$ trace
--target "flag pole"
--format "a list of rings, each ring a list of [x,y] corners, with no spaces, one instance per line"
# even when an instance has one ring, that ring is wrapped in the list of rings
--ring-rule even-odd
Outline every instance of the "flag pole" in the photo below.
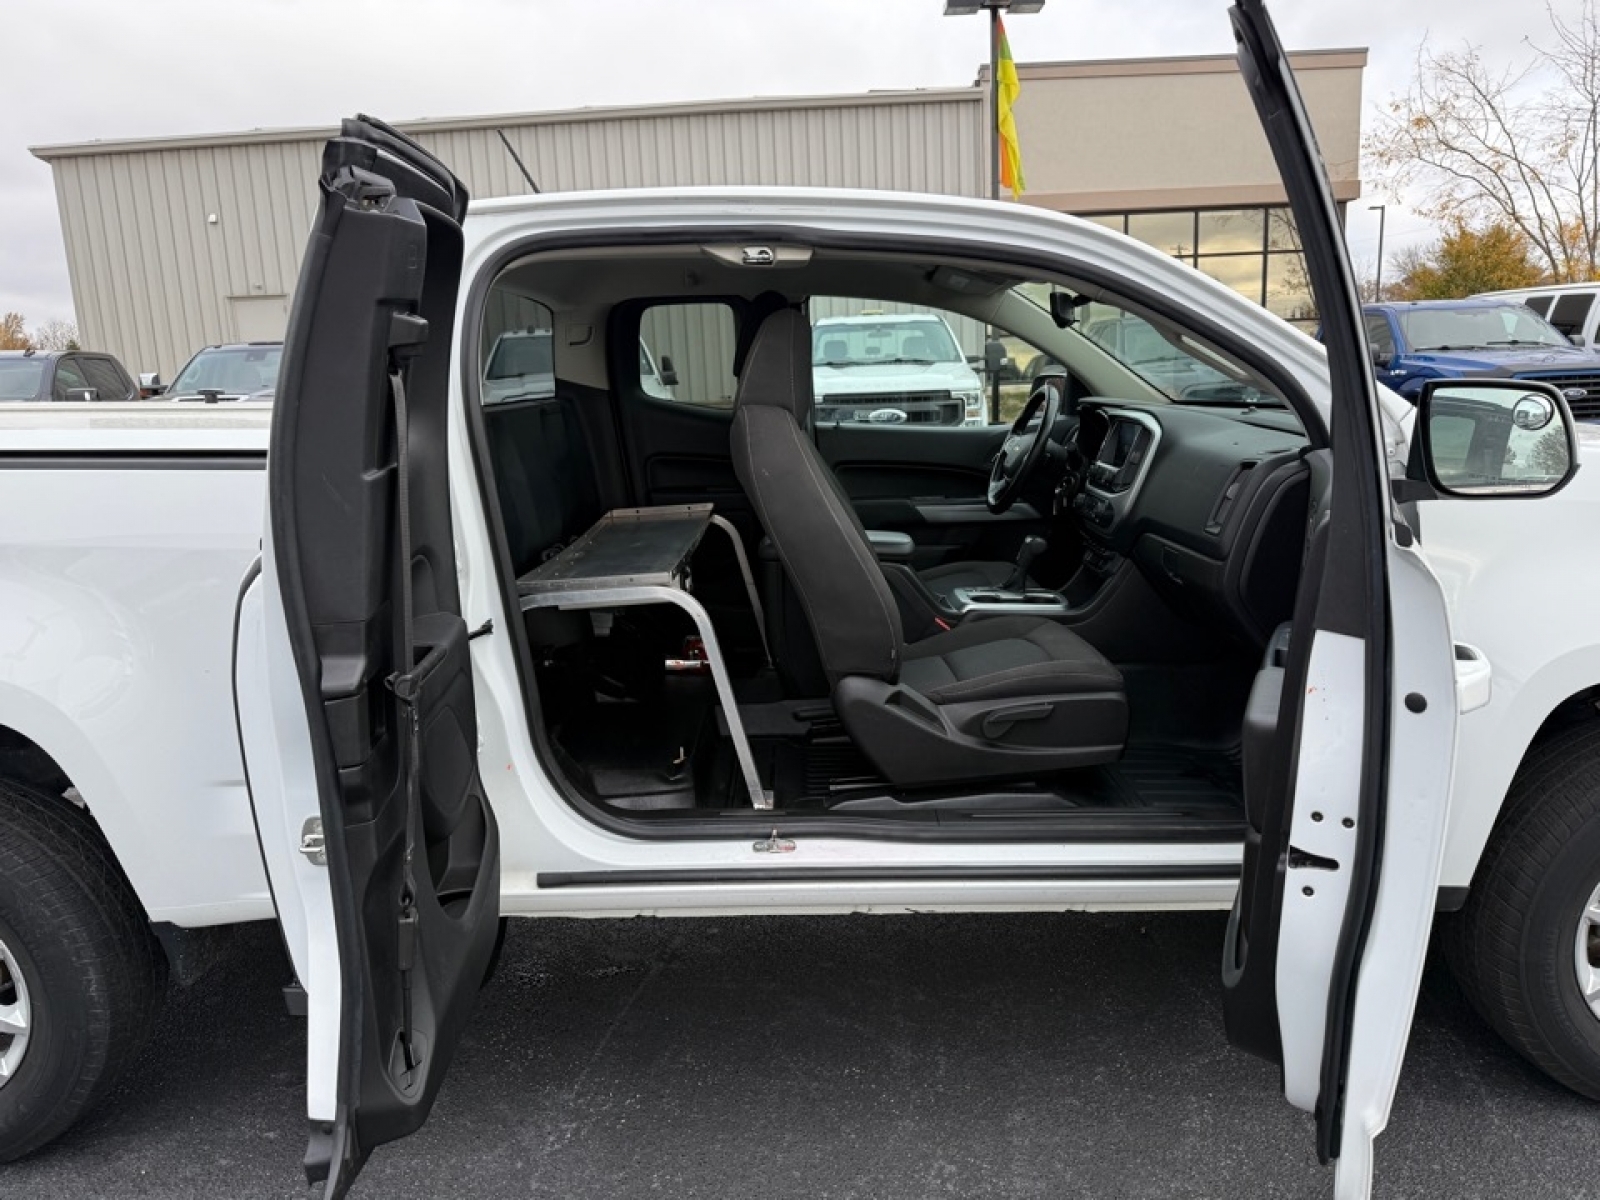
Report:
[[[989,129],[991,146],[991,199],[999,200],[1001,196],[1001,141],[999,125],[1000,107],[1000,83],[998,73],[1000,42],[1000,8],[990,6],[990,48],[991,116]],[[990,370],[989,423],[998,423],[1000,419],[1001,395],[1000,371]],[[995,327],[991,326],[986,330],[986,343],[997,340]]]
[[[1000,82],[998,74],[1000,47],[1000,7],[989,7],[990,27],[991,116],[990,129],[991,153],[991,198],[998,200],[1001,196],[1001,141],[999,125],[1000,107]]]

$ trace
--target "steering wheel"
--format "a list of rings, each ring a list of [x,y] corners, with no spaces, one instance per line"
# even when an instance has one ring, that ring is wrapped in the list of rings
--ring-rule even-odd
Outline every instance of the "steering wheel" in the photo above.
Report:
[[[986,496],[987,510],[996,515],[1003,514],[1013,505],[1045,456],[1050,433],[1055,426],[1062,409],[1064,380],[1057,376],[1040,378],[1034,385],[1023,409],[1012,425],[994,462]]]

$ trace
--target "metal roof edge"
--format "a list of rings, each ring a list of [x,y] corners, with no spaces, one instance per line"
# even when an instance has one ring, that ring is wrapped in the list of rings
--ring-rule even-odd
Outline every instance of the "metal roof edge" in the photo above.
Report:
[[[393,123],[405,133],[422,134],[616,120],[637,120],[665,115],[684,116],[730,112],[751,112],[965,102],[979,104],[983,96],[972,86],[679,102],[626,106],[612,106],[447,118],[424,118]],[[134,153],[321,140],[337,134],[336,125],[252,129],[238,132],[116,139],[31,146],[28,152],[42,161],[116,153]]]

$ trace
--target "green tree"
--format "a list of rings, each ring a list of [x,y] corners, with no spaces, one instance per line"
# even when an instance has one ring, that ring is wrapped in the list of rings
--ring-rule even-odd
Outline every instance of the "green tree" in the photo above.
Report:
[[[1397,280],[1384,288],[1388,298],[1406,300],[1451,299],[1488,291],[1529,286],[1542,282],[1543,273],[1534,262],[1526,239],[1517,228],[1507,224],[1493,224],[1477,230],[1458,222],[1431,245],[1414,247],[1395,256],[1393,263]]]
[[[28,337],[22,313],[9,312],[0,317],[0,350],[23,350],[31,348],[31,342]]]
[[[1424,196],[1416,210],[1447,225],[1505,225],[1520,232],[1541,271],[1556,282],[1586,281],[1600,277],[1600,0],[1580,0],[1573,15],[1565,19],[1547,4],[1551,32],[1547,46],[1531,42],[1522,63],[1500,72],[1485,63],[1482,48],[1468,44],[1445,51],[1419,46],[1414,81],[1406,92],[1390,98],[1364,142],[1368,173],[1394,198]]]

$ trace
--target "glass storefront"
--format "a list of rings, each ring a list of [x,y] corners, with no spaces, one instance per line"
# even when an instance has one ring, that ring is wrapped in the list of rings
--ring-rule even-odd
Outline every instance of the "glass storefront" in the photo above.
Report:
[[[1085,214],[1087,220],[1127,234],[1188,263],[1285,319],[1309,327],[1318,320],[1291,211],[1285,207],[1129,213]]]

